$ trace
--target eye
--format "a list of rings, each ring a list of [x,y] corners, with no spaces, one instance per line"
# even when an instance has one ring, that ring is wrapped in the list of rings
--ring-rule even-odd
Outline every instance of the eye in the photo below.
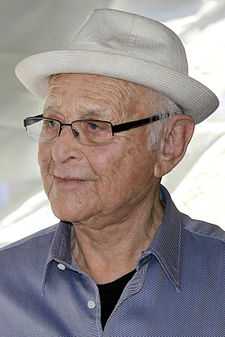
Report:
[[[88,128],[94,131],[95,130],[100,130],[100,123],[90,121],[88,122],[87,123]]]
[[[54,128],[58,127],[58,122],[54,120],[49,120],[51,119],[47,120],[44,120],[44,126],[47,128]]]

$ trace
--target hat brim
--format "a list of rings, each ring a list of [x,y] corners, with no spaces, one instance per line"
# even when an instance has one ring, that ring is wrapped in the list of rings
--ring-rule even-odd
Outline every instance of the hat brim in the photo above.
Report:
[[[186,75],[165,67],[153,62],[147,62],[141,59],[118,54],[107,53],[102,51],[84,50],[78,50],[59,50],[41,53],[30,56],[19,63],[16,67],[15,71],[18,78],[30,92],[40,97],[46,97],[48,86],[48,77],[53,74],[64,73],[75,73],[98,74],[125,80],[146,86],[158,91],[172,99],[176,103],[183,109],[184,113],[192,116],[197,124],[207,118],[211,113],[215,111],[219,104],[217,96],[208,88],[196,80]]]

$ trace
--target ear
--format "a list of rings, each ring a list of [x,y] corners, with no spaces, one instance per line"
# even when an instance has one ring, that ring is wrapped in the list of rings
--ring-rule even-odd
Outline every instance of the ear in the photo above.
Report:
[[[163,130],[161,137],[159,149],[157,153],[157,159],[154,166],[154,173],[155,177],[160,178],[172,170],[181,160],[185,154],[188,145],[192,137],[194,130],[195,125],[194,121],[191,116],[181,114],[169,118]]]

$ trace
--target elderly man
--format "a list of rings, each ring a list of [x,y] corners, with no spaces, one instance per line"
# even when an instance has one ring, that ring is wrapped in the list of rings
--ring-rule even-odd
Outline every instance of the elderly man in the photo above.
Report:
[[[17,76],[31,92],[45,98],[43,111],[41,115],[26,118],[24,122],[29,135],[40,142],[38,157],[44,188],[54,213],[60,220],[57,225],[41,231],[1,250],[0,257],[1,268],[0,291],[0,337],[38,337],[148,337],[152,336],[219,337],[225,336],[225,234],[220,228],[202,221],[192,219],[177,210],[167,190],[160,184],[161,178],[175,167],[183,157],[193,134],[195,124],[203,120],[215,110],[218,104],[217,98],[209,89],[188,76],[186,56],[181,41],[171,30],[154,20],[116,10],[100,9],[93,13],[70,42],[68,50],[52,51],[34,55],[22,61],[16,68]]]

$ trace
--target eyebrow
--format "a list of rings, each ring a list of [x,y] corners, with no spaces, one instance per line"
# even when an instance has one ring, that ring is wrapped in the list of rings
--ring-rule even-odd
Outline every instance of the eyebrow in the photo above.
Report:
[[[63,116],[64,116],[62,113],[52,107],[49,106],[43,109],[43,114],[54,113],[59,114]]]
[[[89,110],[89,111],[82,113],[82,118],[92,119],[94,118],[101,119],[105,119],[105,114],[104,117],[102,113],[97,111]]]
[[[77,117],[78,121],[80,119],[94,119],[105,120],[109,120],[109,118],[107,118],[105,114],[102,117],[103,113],[97,110],[88,110],[88,111],[80,113],[80,117]],[[51,113],[54,113],[59,114],[63,117],[65,117],[63,113],[62,113],[50,106],[47,106],[43,111],[43,115],[45,115],[45,116]]]

